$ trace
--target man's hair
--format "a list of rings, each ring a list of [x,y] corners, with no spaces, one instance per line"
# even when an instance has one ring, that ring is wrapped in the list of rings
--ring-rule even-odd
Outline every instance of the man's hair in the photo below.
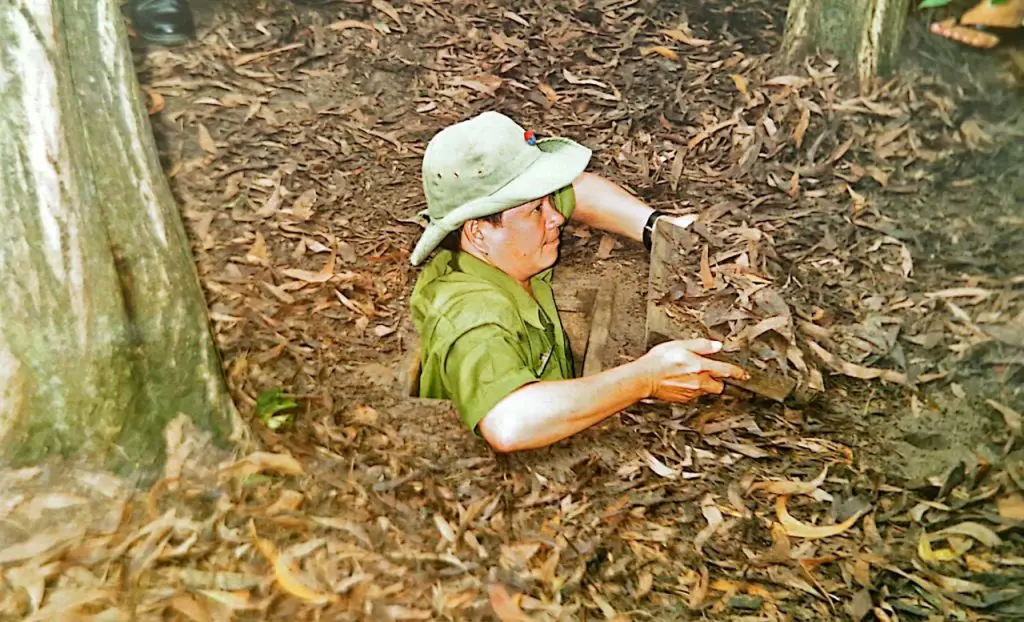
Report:
[[[466,225],[464,224],[457,229],[449,233],[441,242],[440,247],[451,251],[458,251],[461,247],[460,243],[462,228]],[[501,226],[503,211],[498,213],[486,216],[476,219],[485,221],[495,226]]]

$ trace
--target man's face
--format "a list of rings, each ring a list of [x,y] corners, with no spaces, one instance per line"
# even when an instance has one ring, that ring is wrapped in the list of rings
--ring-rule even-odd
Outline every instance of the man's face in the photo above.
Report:
[[[510,209],[502,213],[501,226],[485,221],[477,221],[480,235],[478,242],[490,263],[519,281],[523,282],[554,264],[558,256],[560,226],[565,223],[565,219],[552,203],[550,195]]]

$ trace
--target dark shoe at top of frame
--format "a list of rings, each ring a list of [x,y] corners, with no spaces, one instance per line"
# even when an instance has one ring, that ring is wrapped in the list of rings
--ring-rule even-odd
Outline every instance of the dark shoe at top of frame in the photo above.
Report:
[[[131,20],[134,29],[142,39],[149,43],[165,46],[176,46],[183,45],[195,37],[195,28],[191,12],[186,0],[129,0],[126,6],[126,14]]]

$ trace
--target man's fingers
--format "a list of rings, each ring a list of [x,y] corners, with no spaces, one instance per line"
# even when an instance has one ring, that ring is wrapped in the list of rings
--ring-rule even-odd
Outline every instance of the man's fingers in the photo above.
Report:
[[[723,383],[705,372],[696,374],[686,374],[669,379],[663,382],[656,394],[656,396],[662,399],[678,403],[686,403],[704,394],[720,394],[724,388]]]
[[[701,390],[704,383],[704,379],[708,377],[704,374],[696,373],[686,374],[671,379],[669,382],[673,387],[690,390]]]
[[[706,339],[692,339],[690,340],[684,340],[679,342],[681,346],[694,353],[703,355],[716,353],[722,350],[722,342]]]
[[[708,339],[692,339],[673,342],[672,349],[679,347],[689,352],[684,357],[691,371],[695,373],[707,372],[719,378],[726,377],[741,379],[746,379],[750,376],[742,368],[729,363],[705,358],[700,355],[708,355],[720,352],[724,346],[721,342]],[[694,366],[693,354],[699,355]],[[675,351],[672,356],[680,356],[681,352]]]
[[[661,386],[656,394],[656,398],[675,403],[687,403],[699,397],[702,393],[699,389],[680,386],[673,383],[668,383]]]
[[[705,359],[701,361],[701,371],[712,375],[718,378],[722,378],[729,377],[744,380],[749,378],[749,374],[741,368],[735,365],[728,363],[711,359]]]
[[[680,388],[699,391],[707,393],[721,393],[724,388],[723,383],[708,373],[699,373],[695,374],[687,374],[679,377],[672,382],[673,385]]]
[[[724,384],[720,381],[706,374],[699,374],[700,382],[700,390],[706,393],[713,394],[720,394],[724,388]]]

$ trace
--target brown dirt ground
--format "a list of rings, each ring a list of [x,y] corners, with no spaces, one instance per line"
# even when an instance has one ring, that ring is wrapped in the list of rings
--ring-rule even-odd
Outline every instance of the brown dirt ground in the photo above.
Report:
[[[808,478],[815,470],[815,452],[856,458],[839,472],[856,479],[879,469],[894,481],[938,475],[958,460],[1001,462],[1003,422],[983,401],[990,397],[1019,406],[1020,364],[985,363],[983,352],[953,365],[950,377],[913,393],[888,385],[828,375],[825,398],[800,412],[737,395],[699,407],[641,405],[557,447],[521,456],[497,457],[463,431],[445,405],[426,405],[396,396],[404,348],[401,326],[416,273],[405,260],[419,229],[410,218],[424,206],[418,178],[419,156],[428,137],[445,124],[493,106],[542,131],[589,138],[599,146],[594,168],[630,186],[658,207],[707,209],[723,186],[699,182],[688,169],[678,194],[627,152],[668,127],[701,123],[701,107],[723,106],[712,90],[681,91],[672,61],[620,52],[636,35],[689,20],[695,36],[726,41],[753,63],[776,47],[783,16],[777,8],[717,4],[604,2],[605,22],[594,6],[578,3],[543,7],[516,3],[507,8],[542,26],[548,41],[526,55],[522,41],[532,35],[496,5],[397,4],[409,33],[396,31],[393,19],[361,2],[312,11],[282,3],[231,8],[213,5],[200,10],[203,40],[183,51],[153,52],[142,61],[144,85],[164,94],[165,109],[153,117],[169,172],[196,240],[198,264],[210,298],[232,388],[244,408],[262,390],[278,386],[309,399],[296,427],[276,435],[254,424],[267,446],[310,459],[342,455],[350,470],[333,476],[387,491],[372,496],[370,515],[386,516],[409,536],[429,528],[430,507],[476,498],[481,477],[500,481],[506,505],[526,495],[524,503],[507,506],[510,531],[495,536],[506,545],[553,537],[542,527],[580,502],[597,509],[627,491],[655,523],[672,525],[668,549],[692,569],[699,559],[684,546],[701,528],[699,499],[745,473],[710,468],[697,486],[677,486],[636,476],[637,457],[662,447],[681,459],[687,446],[710,448],[691,420],[745,422],[763,438],[812,448],[812,452],[771,450],[772,462],[755,471]],[[907,245],[916,261],[913,291],[1002,282],[1020,275],[1022,242],[1018,166],[1020,151],[1007,136],[982,133],[973,140],[992,144],[972,148],[970,136],[926,174],[904,171],[901,191],[860,187],[880,213],[885,231]],[[604,260],[596,259],[598,235],[569,231],[558,278],[573,284],[611,276],[619,285],[610,364],[642,353],[647,260],[640,248],[626,242]],[[653,532],[634,541],[603,535],[571,545],[563,560],[584,559],[591,597],[596,587],[611,609],[645,611],[657,619],[686,618],[661,575],[656,575],[656,597],[642,605],[632,597],[645,556],[635,546],[661,538]],[[914,63],[934,69],[939,48],[953,85],[947,131],[973,118],[991,133],[1020,131],[1021,123],[993,100],[1014,101],[997,85],[1002,70],[916,34]],[[331,236],[341,244],[336,271],[346,273],[341,299],[329,292],[299,304],[255,290],[253,277],[284,285],[276,271],[288,266],[318,271],[328,253],[310,253],[309,239],[330,245]],[[567,86],[559,68],[619,58],[589,73],[619,89],[630,102],[625,106],[584,98],[553,106],[531,85],[543,79]],[[253,214],[278,184],[289,187],[285,207],[311,186],[319,197],[312,217],[290,228]],[[727,74],[745,65],[697,49],[682,79],[729,85]],[[826,307],[861,303],[870,293],[827,278],[811,296]],[[726,561],[738,548],[771,542],[762,524],[740,538],[720,538],[716,555]],[[508,81],[498,96],[489,96],[487,80],[452,88],[452,77],[500,70]],[[233,69],[244,51],[274,49],[292,42],[303,44],[299,57],[283,53]],[[389,34],[324,29],[339,18],[372,22]],[[593,24],[596,39],[588,43],[565,35],[567,24]],[[247,259],[257,231],[266,240],[265,270]],[[231,109],[201,100],[239,92],[250,96]],[[821,603],[788,610],[796,619],[821,619]],[[815,234],[795,223],[791,243],[806,250]],[[539,595],[503,563],[506,585]],[[358,426],[363,406],[378,414],[377,428]],[[217,145],[205,153],[196,133],[202,123]],[[609,613],[595,598],[585,608]],[[730,433],[732,443],[752,437]],[[305,255],[295,244],[306,238]]]
[[[353,119],[398,127],[403,141],[418,140],[417,146],[399,148],[399,154],[378,151],[372,160],[343,146],[344,155],[303,162],[304,141],[317,139],[304,131],[284,130],[285,142],[293,154],[282,153],[282,145],[248,151],[240,165],[205,179],[201,168],[174,176],[171,181],[187,208],[223,187],[225,172],[283,169],[294,177],[307,172],[330,173],[341,189],[330,188],[329,206],[323,215],[361,258],[352,265],[387,288],[381,325],[391,328],[401,319],[416,273],[401,260],[419,230],[407,220],[424,205],[417,178],[418,150],[436,129],[492,102],[475,101],[469,110],[438,110],[409,118],[406,109],[427,96],[417,62],[429,67],[430,45],[421,44],[439,31],[421,28],[400,40],[392,51],[367,62],[359,54],[302,61],[296,83],[274,91],[270,107],[277,115],[298,112],[302,124],[314,110],[345,117],[345,111],[355,112]],[[858,427],[866,449],[876,445],[876,434],[892,443],[876,456],[881,464],[912,476],[924,476],[978,452],[992,460],[983,443],[1000,426],[990,410],[935,389],[919,417],[890,417],[906,405],[877,397],[878,388],[845,387],[840,379],[835,392],[843,397],[832,408],[845,415],[833,423]],[[1002,227],[1016,223],[1020,186],[1013,174],[988,168],[989,156],[964,153],[949,173],[971,183],[966,187],[933,186],[924,195],[881,197],[909,240],[920,230],[919,246],[934,252],[956,237],[956,251],[968,256],[980,249],[1015,249],[1013,234]],[[296,393],[330,394],[335,413],[355,404],[391,402],[396,387],[381,378],[399,367],[402,353],[400,330],[381,340],[364,330],[340,329],[327,314],[308,323],[321,361],[316,387],[297,387],[289,378],[300,379],[299,360],[286,362],[287,370],[248,370],[256,378],[249,397],[270,386],[288,386]],[[642,350],[647,263],[641,250],[626,242],[611,259],[594,262],[595,244],[566,244],[559,278],[574,284],[612,275],[619,284],[613,362],[637,356]],[[778,40],[783,12],[753,5],[745,10],[724,4],[647,3],[643,9],[654,23],[690,22],[706,37],[720,36],[735,43],[748,54],[771,51]],[[317,10],[276,4],[232,7],[214,4],[195,8],[208,46],[218,44],[225,33],[245,33],[260,40],[251,23],[274,25],[273,36],[282,41],[302,40],[312,28],[334,21],[333,16],[359,20],[373,12],[364,4],[341,5],[341,10]],[[919,27],[911,31],[909,65],[937,69],[965,89],[990,91],[1004,74],[994,71],[988,57],[930,37]],[[203,158],[192,127],[200,120],[236,153],[247,144],[235,137],[246,132],[209,110],[180,107],[188,101],[179,97],[155,120],[157,135],[174,146],[165,152],[172,175],[186,158]],[[210,54],[195,46],[182,55],[195,60],[185,66],[176,63],[179,52],[155,53],[142,66],[141,78],[146,84],[148,72],[176,65],[174,75],[189,75],[191,69],[208,75],[185,88],[193,100],[211,91]],[[494,104],[527,123],[543,111],[542,129],[579,136],[586,128],[548,108],[541,110],[529,96],[524,106],[508,98]],[[657,73],[653,82],[637,84],[634,64],[626,62],[616,72],[624,89],[633,89],[642,101],[631,124],[654,118],[648,108],[660,90],[674,88]],[[268,349],[259,332],[223,346],[229,369],[238,354]],[[998,103],[972,97],[958,114],[993,117],[1011,128],[1013,119],[997,113]],[[656,207],[684,207],[700,201],[679,200],[662,184],[640,192]],[[200,250],[200,270],[239,261],[220,247]],[[490,20],[498,15],[484,7],[456,12],[456,24]],[[635,180],[600,155],[595,169],[635,188]],[[849,421],[854,413],[872,413],[894,421],[864,427]],[[972,395],[993,395],[991,385],[971,377]],[[267,238],[271,254],[284,253],[286,241]],[[1008,238],[994,248],[987,240],[994,230]],[[581,3],[574,7],[585,21],[595,9]],[[981,201],[972,188],[995,181]],[[964,221],[962,203],[972,203],[971,219]],[[1007,146],[1003,156],[1009,163],[1020,159]],[[917,269],[925,281],[930,277],[927,263]],[[1012,275],[1013,261],[1003,261],[1004,274]],[[1001,91],[999,99],[1013,102],[1012,95]],[[480,32],[469,31],[468,40],[480,39]],[[931,280],[942,285],[945,270]],[[960,229],[954,234],[944,226],[947,222]],[[150,79],[150,86],[160,86],[166,82]]]
[[[987,398],[1021,411],[1021,349],[983,332],[1023,316],[1022,111],[1003,57],[968,52],[924,35],[925,24],[913,22],[906,73],[863,99],[840,92],[824,58],[793,73],[816,76],[802,94],[777,96],[767,79],[786,72],[771,65],[785,18],[779,3],[602,1],[484,3],[344,1],[317,10],[276,1],[195,6],[201,40],[182,49],[140,51],[137,60],[163,162],[186,220],[233,395],[264,449],[297,457],[304,473],[184,485],[177,495],[155,492],[135,515],[155,522],[168,507],[215,530],[184,522],[166,533],[171,545],[194,531],[198,544],[172,560],[132,549],[134,585],[125,588],[140,619],[202,619],[193,607],[211,607],[215,619],[492,619],[514,620],[520,607],[536,619],[915,619],[973,608],[979,619],[999,619],[988,604],[906,578],[963,576],[1022,611],[1021,595],[1005,591],[1020,582],[1021,526],[986,504],[1015,489],[1006,426]],[[766,271],[795,312],[831,317],[837,351],[851,355],[849,332],[873,313],[893,314],[911,340],[860,356],[860,365],[937,376],[912,388],[836,374],[818,360],[826,391],[813,405],[783,406],[736,393],[685,407],[643,403],[553,448],[499,457],[461,428],[450,407],[400,396],[407,300],[417,273],[406,260],[419,229],[413,215],[425,206],[417,175],[425,141],[443,125],[495,107],[543,133],[572,135],[595,147],[594,169],[632,188],[656,207],[718,214],[708,225],[728,253],[732,232],[761,231],[754,268]],[[599,260],[600,234],[575,227],[566,232],[558,278],[564,286],[615,278],[618,290],[608,365],[642,354],[648,261],[641,247],[626,241]],[[304,571],[338,597],[325,607],[285,593],[247,539],[249,521],[280,547],[303,547]],[[748,491],[755,480],[811,480],[827,465],[826,493],[789,498],[789,509],[804,523],[826,525],[866,516],[841,536],[788,540],[772,496]],[[918,560],[918,536],[965,519],[992,521],[1001,543],[927,568]],[[254,418],[259,393],[282,387],[301,403],[295,424],[274,433]],[[263,577],[230,598],[185,570]],[[674,174],[672,154],[735,111],[740,122],[698,140]],[[983,300],[953,298],[955,308],[924,294],[955,287],[985,288]],[[992,464],[993,489],[979,485],[978,457]],[[966,462],[967,479],[938,478],[958,461]],[[308,521],[313,514],[345,523],[331,532]],[[774,106],[785,114],[766,121],[750,112]],[[107,576],[94,566],[73,581]],[[899,269],[906,253],[914,260],[912,276]],[[800,105],[815,111],[799,131]],[[76,564],[95,563],[82,546]],[[690,43],[657,33],[671,28]]]

